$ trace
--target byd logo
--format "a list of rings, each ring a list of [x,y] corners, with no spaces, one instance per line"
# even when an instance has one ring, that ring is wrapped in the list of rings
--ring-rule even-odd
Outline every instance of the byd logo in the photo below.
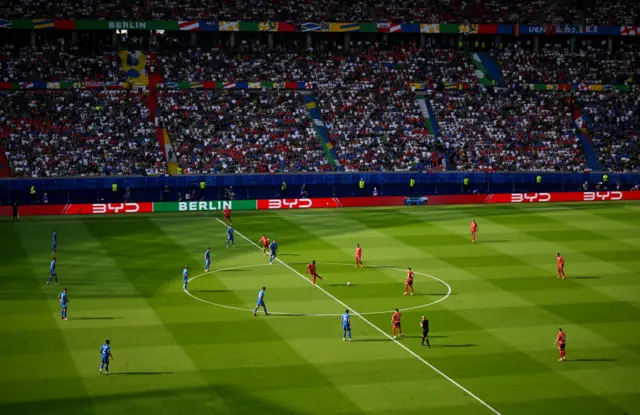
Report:
[[[511,196],[511,203],[524,203],[545,202],[549,202],[551,199],[551,193],[512,193]]]
[[[268,209],[301,209],[310,208],[313,204],[312,199],[269,199]]]
[[[124,213],[132,213],[139,212],[140,208],[139,204],[135,203],[111,203],[107,204],[93,204],[93,214],[101,214]]]
[[[623,193],[619,191],[613,191],[611,192],[585,192],[583,198],[584,201],[594,201],[619,200],[623,200]]]

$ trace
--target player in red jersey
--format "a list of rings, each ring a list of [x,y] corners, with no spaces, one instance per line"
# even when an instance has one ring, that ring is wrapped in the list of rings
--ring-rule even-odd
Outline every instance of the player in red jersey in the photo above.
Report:
[[[228,208],[223,209],[224,223],[230,225],[230,226],[232,225],[231,214],[231,210]]]
[[[413,285],[414,277],[414,272],[410,269],[412,268],[408,268],[407,274],[407,278],[405,284],[405,288],[404,295],[406,296],[408,293],[409,288],[410,288],[412,297],[414,294],[414,289]]]
[[[401,314],[397,308],[396,307],[395,311],[392,316],[392,332],[394,340],[396,337],[396,328],[398,331],[398,335],[402,337],[401,322]]]
[[[475,243],[476,239],[476,235],[478,228],[478,226],[475,220],[472,220],[471,224],[470,225],[470,230],[472,238],[472,243]]]
[[[306,268],[306,273],[312,276],[312,285],[316,287],[316,278],[323,280],[321,276],[317,274],[316,269],[315,260],[313,260],[312,263],[308,264]]]
[[[564,260],[560,253],[557,253],[557,262],[558,274],[558,278],[563,279],[567,278],[566,277],[564,271]]]
[[[356,246],[355,258],[356,262],[356,268],[358,268],[358,266],[363,267],[364,267],[362,260],[362,249],[358,243]]]
[[[267,256],[267,252],[269,245],[269,240],[268,238],[264,233],[258,242],[263,244],[263,252],[264,256]]]
[[[566,333],[563,332],[561,327],[558,330],[558,334],[554,343],[554,346],[557,345],[559,349],[560,358],[559,361],[565,361],[566,359],[566,353],[565,349],[566,343]]]

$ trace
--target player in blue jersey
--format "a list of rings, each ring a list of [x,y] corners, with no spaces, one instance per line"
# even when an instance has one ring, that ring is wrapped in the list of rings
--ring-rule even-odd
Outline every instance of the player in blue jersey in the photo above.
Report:
[[[52,236],[52,253],[54,254],[56,253],[57,245],[57,230],[54,229]]]
[[[107,339],[100,349],[101,361],[99,372],[99,374],[102,374],[103,367],[105,370],[105,374],[109,375],[108,374],[109,370],[109,360],[114,358],[112,357],[110,346],[110,341]]]
[[[227,234],[228,238],[227,237],[226,247],[228,248],[230,242],[234,248],[235,247],[234,240],[234,231],[232,227],[230,226],[227,230]]]
[[[67,316],[67,312],[68,304],[70,301],[68,298],[68,290],[69,289],[65,288],[62,293],[59,294],[58,297],[61,307],[61,311],[60,318],[64,320],[68,320]]]
[[[254,310],[253,316],[256,316],[258,311],[259,307],[263,307],[266,316],[270,315],[267,311],[265,302],[264,301],[264,297],[266,289],[267,288],[263,286],[261,290],[258,295],[257,305],[256,306]]]
[[[189,280],[188,267],[186,264],[185,267],[183,270],[183,288],[186,292],[187,291],[187,287]]]
[[[277,251],[278,247],[276,239],[273,239],[273,240],[269,247],[270,249],[270,261],[269,259],[270,264],[273,264],[273,260],[276,259],[277,255]]]
[[[351,329],[350,324],[350,316],[348,308],[343,315],[341,317],[341,321],[343,332],[343,341],[346,341],[347,333],[348,332],[349,341],[352,341]]]
[[[56,285],[57,283],[58,285],[58,279],[56,271],[56,258],[54,257],[50,264],[50,275],[47,281],[47,285],[50,284],[51,280],[54,280]]]
[[[204,258],[205,260],[205,265],[204,272],[208,272],[209,270],[211,260],[210,257],[210,248],[207,248]]]

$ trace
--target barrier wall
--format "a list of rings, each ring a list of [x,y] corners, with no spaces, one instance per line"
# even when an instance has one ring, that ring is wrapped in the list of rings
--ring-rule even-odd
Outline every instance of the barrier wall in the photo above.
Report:
[[[426,206],[430,205],[532,203],[575,202],[630,201],[640,200],[640,191],[605,191],[601,192],[510,193],[496,194],[445,195],[408,197],[397,196],[385,197],[309,198],[273,199],[230,201],[209,201],[118,203],[72,204],[56,205],[31,205],[21,206],[19,212],[20,216],[50,215],[102,215],[144,213],[221,211],[227,208],[234,210],[263,210],[335,208],[362,207],[375,207],[413,205]],[[12,216],[12,208],[9,206],[1,206],[0,216]]]

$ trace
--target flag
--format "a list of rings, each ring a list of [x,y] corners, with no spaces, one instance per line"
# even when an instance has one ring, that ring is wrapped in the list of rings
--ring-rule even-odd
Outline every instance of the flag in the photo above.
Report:
[[[440,31],[440,25],[438,24],[420,24],[420,33],[439,33]]]
[[[260,89],[261,87],[261,83],[259,82],[249,82],[248,84],[248,88],[251,89]]]
[[[202,89],[203,87],[203,86],[202,82],[189,82],[189,88],[192,89]]]
[[[384,22],[386,23],[377,23],[377,31],[381,33],[388,33],[390,30],[390,23],[388,22]]]
[[[226,82],[223,84],[223,88],[226,89],[235,89],[236,87],[236,83],[234,82]]]
[[[620,35],[625,36],[638,36],[640,33],[640,26],[622,26],[620,29]]]
[[[321,31],[321,25],[318,23],[312,23],[308,22],[306,23],[302,23],[301,27],[301,31],[304,32]]]
[[[297,30],[294,24],[287,22],[278,22],[277,25],[277,31],[280,32],[296,32]]]
[[[33,19],[33,28],[37,30],[47,29],[51,29],[55,28],[54,20],[50,19]]]
[[[178,88],[178,82],[170,81],[163,84],[168,88],[172,88],[170,89],[177,88]]]
[[[332,32],[355,32],[359,31],[359,23],[329,23],[329,31]]]
[[[12,24],[11,20],[0,19],[0,29],[10,29],[12,28]]]
[[[220,21],[221,22],[218,22],[220,31],[238,31],[239,29],[239,22],[237,21]]]
[[[274,32],[278,30],[278,23],[276,22],[259,22],[258,25],[258,31],[261,31]]]
[[[179,30],[182,31],[196,31],[200,29],[198,21],[178,21]]]

